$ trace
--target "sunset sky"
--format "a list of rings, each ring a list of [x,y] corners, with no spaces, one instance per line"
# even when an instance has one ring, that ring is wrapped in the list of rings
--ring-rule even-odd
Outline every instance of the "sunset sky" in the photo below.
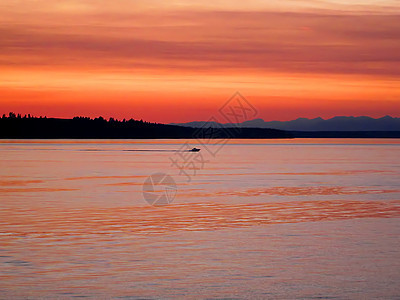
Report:
[[[169,0],[118,0],[114,1],[98,0],[65,1],[47,0],[0,0],[0,113],[16,112],[54,117],[95,116],[142,119],[160,122],[181,122],[210,119],[235,91],[239,91],[259,112],[258,117],[268,120],[287,120],[302,117],[332,117],[336,115],[400,116],[400,0],[282,0],[278,1],[254,0],[241,1],[237,0]]]

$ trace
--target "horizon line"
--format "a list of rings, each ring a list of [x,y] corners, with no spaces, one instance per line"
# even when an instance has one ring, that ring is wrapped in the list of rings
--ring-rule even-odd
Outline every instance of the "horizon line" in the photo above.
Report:
[[[120,121],[127,120],[125,121],[133,120],[159,124],[172,125],[177,124],[175,125],[201,122],[208,123],[229,124],[239,124],[253,121],[260,120],[264,122],[289,122],[298,120],[302,119],[307,120],[314,120],[319,119],[325,121],[330,120],[336,118],[367,118],[377,120],[388,117],[394,119],[399,119],[400,116],[394,116],[387,114],[381,117],[373,117],[365,115],[360,115],[356,116],[352,115],[338,115],[329,118],[317,117],[314,118],[300,117],[294,119],[286,120],[266,120],[262,118],[256,118],[238,123],[227,123],[211,121],[199,120],[190,121],[186,122],[171,122],[167,123],[155,121],[147,121],[142,118],[127,117],[125,118],[119,119],[115,117],[104,117],[100,115],[93,117],[79,115],[75,115],[72,117],[61,117],[42,115],[37,116],[29,113],[22,114],[20,113],[9,112],[7,113],[0,113],[0,118],[9,118],[13,114],[15,118],[40,118],[63,119],[86,118],[94,120],[95,119],[103,119],[107,121],[111,120],[116,121]]]

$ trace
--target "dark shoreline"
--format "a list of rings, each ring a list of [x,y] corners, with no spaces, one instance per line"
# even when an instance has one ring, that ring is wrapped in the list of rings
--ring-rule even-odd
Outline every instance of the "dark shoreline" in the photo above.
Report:
[[[254,139],[261,138],[265,139],[290,138],[294,138],[290,132],[274,129],[252,128],[195,128],[146,122],[132,119],[119,121],[114,119],[106,120],[102,118],[93,119],[80,117],[69,119],[45,118],[4,117],[0,119],[0,139],[224,139],[237,138]]]
[[[208,127],[197,128],[174,125],[168,125],[135,120],[134,119],[121,121],[112,119],[106,120],[102,118],[91,119],[84,117],[78,117],[71,119],[20,117],[4,117],[0,119],[0,139],[223,139],[282,139],[305,138],[400,138],[400,131],[287,131],[275,129],[263,128],[248,128],[232,127],[228,128],[220,127],[216,128]]]

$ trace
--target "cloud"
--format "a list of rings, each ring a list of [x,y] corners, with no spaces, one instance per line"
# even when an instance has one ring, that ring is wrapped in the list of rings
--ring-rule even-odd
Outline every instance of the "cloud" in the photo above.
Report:
[[[210,71],[233,69],[241,70],[246,69],[285,72],[324,73],[346,73],[388,75],[396,76],[400,74],[400,30],[399,15],[362,15],[298,13],[211,11],[206,12],[186,11],[159,15],[133,14],[128,17],[120,18],[115,14],[91,16],[87,21],[87,25],[59,27],[48,27],[46,23],[28,27],[17,24],[0,24],[0,66],[34,66],[106,68],[130,69],[134,68],[149,69],[168,69]]]

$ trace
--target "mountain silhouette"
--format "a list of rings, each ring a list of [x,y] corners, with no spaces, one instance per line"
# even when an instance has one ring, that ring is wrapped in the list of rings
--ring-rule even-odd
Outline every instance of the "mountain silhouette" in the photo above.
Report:
[[[221,124],[214,122],[206,122],[198,121],[186,123],[172,123],[172,125],[176,125],[192,127],[202,127],[206,126],[215,127],[231,127],[235,126],[243,128],[270,128],[291,131],[370,131],[400,131],[400,118],[395,118],[390,116],[386,116],[381,118],[373,118],[365,116],[356,117],[350,116],[337,116],[329,119],[317,118],[312,119],[304,118],[300,118],[289,121],[265,121],[262,119],[255,119],[236,124]]]

